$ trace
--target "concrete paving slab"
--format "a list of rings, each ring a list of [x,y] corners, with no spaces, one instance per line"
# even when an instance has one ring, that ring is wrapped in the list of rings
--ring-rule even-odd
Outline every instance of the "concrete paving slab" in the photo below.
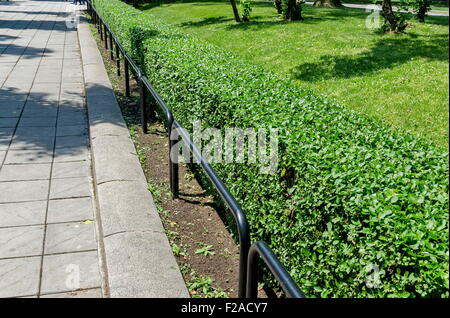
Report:
[[[84,98],[80,96],[69,96],[62,94],[60,97],[60,109],[64,109],[67,108],[71,109],[84,110],[85,112],[85,107]]]
[[[46,180],[50,179],[51,163],[45,163],[43,164],[28,164],[8,165],[4,165],[0,171],[0,182],[5,181],[11,181],[42,180]]]
[[[0,137],[11,137],[13,135],[14,131],[14,127],[2,127],[4,128],[0,128]]]
[[[59,111],[58,116],[59,119],[63,119],[67,122],[69,118],[75,119],[78,121],[83,121],[85,124],[86,120],[85,113],[85,109],[83,108],[74,108],[64,107],[60,107]]]
[[[0,136],[0,151],[4,151],[8,150],[10,144],[12,140],[12,137],[4,137]]]
[[[12,89],[8,89],[2,88],[4,89],[0,91],[0,102],[4,105],[0,105],[3,107],[6,105],[19,105],[24,103],[27,98],[27,92],[23,91],[23,92],[16,88]]]
[[[71,125],[69,126],[58,126],[56,135],[57,137],[66,136],[80,136],[87,135],[87,126],[85,125]]]
[[[42,251],[44,234],[44,226],[21,226],[23,227],[0,228],[0,259],[5,258],[20,257],[41,255]]]
[[[76,198],[79,197],[87,197],[92,195],[90,188],[90,181],[88,177],[83,177],[79,178],[54,179],[53,179],[51,184],[50,195],[50,199]],[[1,195],[0,198],[1,201]]]
[[[101,279],[98,266],[98,256],[96,251],[90,252],[82,252],[44,256],[42,274],[42,280],[41,293],[57,293],[73,291],[81,289],[93,288],[101,286]]]
[[[44,100],[38,100],[40,101],[32,100],[27,100],[27,101],[25,105],[25,109],[30,108],[42,109],[45,108],[51,108],[58,109],[59,104],[58,101]]]
[[[50,200],[49,202],[47,220],[48,223],[68,222],[81,221],[91,220],[94,218],[92,200],[89,196],[85,198],[66,199],[56,200]]]
[[[43,150],[9,150],[6,156],[5,164],[10,164],[31,163],[51,163],[53,159],[53,151]]]
[[[53,179],[60,178],[86,177],[90,176],[90,167],[87,161],[83,161],[79,162],[53,163],[52,177]]]
[[[49,254],[73,252],[93,250],[97,249],[97,243],[94,232],[95,231],[94,224],[89,221],[87,222],[68,223],[58,224],[48,224],[45,241],[45,254]]]
[[[62,116],[58,118],[58,125],[79,125],[86,124],[87,120],[83,113],[77,116]]]
[[[55,137],[51,136],[40,136],[36,137],[32,136],[27,136],[15,135],[10,145],[10,149],[13,150],[53,150],[55,142]]]
[[[17,124],[19,119],[18,117],[13,117],[11,118],[0,118],[0,127],[16,127]]]
[[[6,203],[0,204],[0,213],[1,227],[8,227],[30,225],[36,225],[45,223],[46,210],[47,206],[47,201],[31,201],[33,202],[11,203]]]
[[[19,122],[18,126],[21,127],[55,127],[56,125],[56,117],[22,117]]]
[[[36,295],[38,291],[40,271],[41,261],[41,257],[29,257],[25,258],[5,259],[0,259],[0,298],[9,297],[15,297],[32,295]]]
[[[2,111],[4,109],[9,107],[12,108],[22,109],[25,104],[26,101],[24,100],[16,100],[13,98],[10,99],[12,100],[0,100],[0,111]],[[1,116],[2,116],[1,112],[0,115]],[[5,116],[3,115],[3,117],[7,117]]]
[[[88,140],[87,136],[86,136],[80,135],[82,136],[60,136],[56,137],[56,146],[55,144],[56,149],[70,147],[87,147],[88,145]]]
[[[87,160],[89,159],[89,155],[88,148],[86,147],[66,147],[62,148],[59,148],[55,149],[55,155],[54,162],[63,162],[78,161]]]
[[[55,108],[46,107],[46,108],[40,107],[42,108],[37,108],[25,107],[24,111],[23,109],[22,117],[33,117],[31,118],[38,117],[56,117],[57,115],[57,111],[59,111]]]
[[[33,137],[38,137],[42,136],[47,137],[54,137],[56,132],[56,128],[54,127],[18,127],[15,133],[16,136]]]
[[[29,201],[46,200],[48,195],[49,181],[45,180],[46,181],[22,181],[4,182],[0,182],[0,203],[20,202]]]
[[[22,109],[15,106],[9,107],[11,106],[4,106],[0,108],[0,117],[19,117],[22,111]]]

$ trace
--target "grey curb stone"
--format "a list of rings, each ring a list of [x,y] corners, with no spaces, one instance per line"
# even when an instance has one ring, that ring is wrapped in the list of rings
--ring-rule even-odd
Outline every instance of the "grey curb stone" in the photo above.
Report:
[[[175,259],[173,255],[151,195],[147,188],[147,183],[141,167],[136,156],[136,152],[121,114],[96,44],[83,17],[82,16],[78,31],[83,63],[89,121],[95,190],[97,196],[100,219],[99,231],[103,238],[107,283],[109,288],[107,293],[111,297],[183,297],[188,298],[189,294]]]
[[[99,184],[110,181],[119,180],[141,180],[145,179],[143,172],[136,154],[135,148],[130,138],[125,138],[121,136],[101,136],[92,140],[92,148],[101,149],[104,150],[95,154],[96,173],[97,181]]]
[[[105,237],[111,235],[122,232],[145,231],[163,231],[161,221],[152,199],[148,194],[147,189],[143,188],[141,181],[113,181],[97,185],[98,191],[105,195],[99,197],[99,204],[100,210],[105,216],[104,218],[102,213],[103,232]],[[162,248],[169,247],[164,245]]]
[[[178,267],[169,248],[164,248],[168,243],[164,232],[132,232],[120,233],[105,238],[105,247],[108,258],[108,269],[110,284],[110,293],[111,297],[126,297],[177,298],[188,297],[186,288]],[[124,251],[126,251],[126,258],[124,258]],[[173,259],[173,263],[167,261]],[[146,269],[143,273],[143,265]],[[139,273],[146,274],[136,276]]]

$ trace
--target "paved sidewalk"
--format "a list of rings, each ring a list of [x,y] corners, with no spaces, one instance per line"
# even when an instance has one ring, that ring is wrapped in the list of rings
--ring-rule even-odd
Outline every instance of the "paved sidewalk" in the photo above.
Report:
[[[65,1],[13,1],[0,3],[0,297],[102,297],[102,279],[95,225],[89,143],[82,68],[77,32],[68,21],[71,15],[66,11],[74,6]]]

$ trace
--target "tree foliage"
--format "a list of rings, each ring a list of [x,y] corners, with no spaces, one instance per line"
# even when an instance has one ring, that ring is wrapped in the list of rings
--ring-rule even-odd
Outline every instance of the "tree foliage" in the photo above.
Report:
[[[400,4],[400,8],[401,7],[405,9],[412,9],[415,15],[416,19],[420,22],[425,22],[425,18],[426,14],[431,8],[431,0],[401,0]]]

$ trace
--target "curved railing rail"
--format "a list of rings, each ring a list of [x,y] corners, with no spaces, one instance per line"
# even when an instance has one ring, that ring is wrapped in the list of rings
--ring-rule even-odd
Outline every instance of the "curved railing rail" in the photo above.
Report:
[[[258,276],[259,268],[258,255],[262,259],[272,273],[280,284],[287,297],[292,298],[306,298],[296,285],[292,278],[281,263],[279,261],[265,242],[256,242],[249,248],[248,261],[248,265],[246,295],[247,298],[256,298],[258,291],[257,287],[258,283]]]
[[[266,244],[264,248],[250,249],[250,232],[247,218],[240,206],[199,150],[186,131],[175,119],[172,113],[136,64],[127,53],[106,22],[101,18],[91,0],[87,0],[87,9],[100,34],[100,38],[104,43],[105,49],[110,49],[110,56],[112,60],[116,59],[117,75],[121,76],[120,54],[123,58],[124,65],[125,93],[127,97],[131,97],[130,82],[130,66],[139,85],[141,121],[143,133],[147,133],[148,118],[146,101],[148,92],[165,116],[167,126],[169,142],[169,161],[170,187],[173,198],[177,198],[179,193],[179,186],[178,153],[172,150],[179,138],[186,144],[197,161],[231,212],[236,223],[239,237],[240,258],[239,265],[239,282],[238,295],[241,299],[247,296],[256,297],[255,293],[247,288],[247,281],[253,286],[257,285],[257,273],[255,276],[255,267],[257,263],[252,255],[256,252],[264,259],[288,296],[293,297],[304,296],[299,292],[291,292],[299,289],[295,283],[273,254]],[[248,268],[249,259],[252,263],[252,269]],[[261,246],[259,241],[256,246]],[[247,274],[250,273],[250,280]]]

